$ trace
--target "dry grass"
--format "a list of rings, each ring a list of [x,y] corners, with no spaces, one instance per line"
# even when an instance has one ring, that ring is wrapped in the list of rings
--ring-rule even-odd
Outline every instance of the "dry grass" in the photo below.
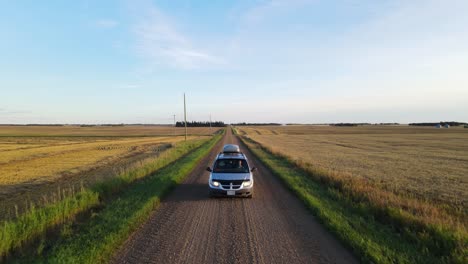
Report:
[[[52,181],[56,178],[67,174],[71,174],[86,170],[103,162],[110,163],[137,153],[151,152],[159,145],[165,143],[173,143],[183,140],[184,129],[167,126],[120,126],[112,127],[108,126],[96,127],[64,126],[0,126],[0,185],[6,185],[41,180]],[[189,128],[189,140],[202,135],[209,134],[210,128]],[[219,129],[213,128],[213,133]]]
[[[27,209],[29,203],[51,199],[49,193],[55,194],[58,188],[77,188],[84,184],[86,186],[107,178],[115,176],[121,170],[129,168],[143,160],[155,158],[170,145],[184,140],[183,135],[173,136],[174,127],[150,126],[99,127],[55,126],[49,127],[41,126],[0,126],[0,220],[16,214],[15,211],[17,207],[20,213]],[[205,138],[205,134],[209,132],[209,128],[189,128],[189,140]],[[176,135],[181,133],[185,130],[177,128]],[[219,129],[213,128],[213,133]]]
[[[273,159],[296,173],[289,173],[282,168],[278,174],[286,179],[290,187],[294,190],[317,211],[323,214],[334,214],[334,210],[329,210],[321,205],[333,200],[342,206],[335,218],[322,217],[324,221],[344,239],[350,245],[365,255],[370,254],[367,244],[361,245],[354,240],[357,234],[353,228],[343,228],[359,224],[354,219],[366,218],[392,230],[384,240],[375,244],[380,249],[372,254],[372,262],[386,258],[393,262],[397,259],[413,259],[409,262],[457,263],[466,263],[468,253],[467,208],[466,204],[468,195],[468,131],[461,128],[446,130],[431,128],[393,127],[362,127],[350,128],[332,127],[297,126],[293,127],[247,127],[239,128],[239,134],[243,135],[252,146],[259,144],[260,153],[266,160]],[[391,250],[393,257],[388,257],[385,250],[399,244],[400,236],[409,245],[415,245],[418,249],[412,253],[402,253],[395,247]],[[374,238],[380,229],[364,228],[366,235],[361,240]],[[329,194],[320,196],[321,202],[310,202],[323,190]],[[309,179],[317,184],[313,189],[307,189]],[[350,207],[353,212],[346,217],[337,217],[345,214]],[[276,168],[277,164],[272,162],[271,167]],[[347,230],[346,235],[341,236],[343,230]],[[425,256],[417,261],[418,256]],[[337,222],[332,219],[342,219]]]
[[[281,153],[295,160],[311,164],[316,168],[343,175],[369,180],[385,189],[398,193],[405,193],[418,198],[435,202],[447,204],[459,209],[465,209],[468,201],[468,129],[458,128],[445,129],[381,126],[352,127],[304,126],[286,126],[282,127],[240,128],[241,132],[274,151]]]
[[[341,127],[322,125],[290,125],[286,126],[261,126],[257,127],[253,126],[249,127],[237,127],[241,130],[251,133],[252,134],[272,135],[279,134],[293,135],[330,134],[401,134],[451,134],[468,133],[468,131],[462,127],[452,127],[449,129],[438,129],[430,127],[423,127],[400,125],[402,126],[373,126]]]
[[[0,136],[68,136],[103,137],[140,136],[163,136],[184,135],[186,129],[182,128],[175,128],[171,126],[93,126],[89,127],[73,126],[10,126],[0,125]],[[210,128],[206,127],[190,127],[187,132],[191,135],[210,135]],[[211,132],[214,133],[220,129],[218,128],[212,128]]]
[[[146,151],[151,151],[151,147],[155,148],[162,143],[175,143],[184,139],[181,137],[154,137],[150,138],[139,138],[91,141],[83,141],[79,143],[75,143],[65,144],[59,140],[51,145],[39,146],[35,144],[31,147],[21,143],[22,148],[3,150],[0,159],[0,185],[16,184],[25,182],[38,181],[52,181],[61,176],[86,170],[104,162],[108,163],[116,161],[126,156],[136,153],[140,153]]]
[[[37,208],[37,203],[23,214],[11,219],[0,222],[0,262],[50,262],[49,257],[39,260],[45,253],[44,249],[54,246],[60,247],[73,233],[76,239],[71,239],[72,243],[78,246],[79,250],[73,250],[66,260],[56,260],[51,262],[91,262],[77,260],[77,251],[83,253],[84,244],[89,244],[92,248],[85,250],[85,255],[95,251],[98,246],[101,250],[97,256],[93,255],[92,259],[95,263],[97,257],[102,258],[102,244],[107,246],[106,251],[111,252],[116,249],[116,244],[127,238],[130,226],[136,223],[129,220],[129,218],[140,223],[142,219],[142,205],[147,215],[154,209],[161,195],[165,193],[185,176],[223,135],[219,134],[211,138],[202,136],[196,139],[178,144],[157,156],[140,161],[118,172],[112,178],[102,179],[87,188],[81,187],[79,191],[59,189],[56,198]],[[90,229],[86,236],[87,240],[79,239],[86,231],[74,228],[88,222]],[[80,220],[75,222],[77,214],[88,212],[84,215],[80,216]],[[104,220],[96,223],[96,219]],[[88,243],[89,238],[93,241]]]

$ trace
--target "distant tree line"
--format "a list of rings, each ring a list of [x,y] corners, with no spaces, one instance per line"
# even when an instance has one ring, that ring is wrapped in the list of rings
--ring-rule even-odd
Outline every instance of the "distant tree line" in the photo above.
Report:
[[[26,125],[23,126],[26,126],[65,126],[62,124],[26,124]],[[19,125],[22,127],[23,125]]]
[[[280,126],[283,124],[277,123],[249,123],[244,122],[240,123],[235,123],[230,125],[237,126]]]
[[[398,123],[375,123],[377,124],[373,124],[376,125],[401,125]]]
[[[350,127],[359,126],[368,125],[372,125],[369,123],[334,123],[332,124],[328,124],[331,126],[337,126]]]
[[[413,126],[434,126],[438,125],[445,126],[446,124],[450,126],[455,126],[466,125],[468,124],[463,122],[447,121],[442,121],[438,122],[433,122],[415,123],[411,123],[408,125]]]
[[[210,122],[208,121],[189,121],[191,122],[187,122],[187,127],[210,127]],[[221,121],[212,121],[211,123],[211,127],[225,127],[226,125]],[[176,122],[176,127],[185,127],[185,123],[181,121],[177,121],[179,122]]]
[[[401,125],[398,123],[333,123],[328,125],[333,126],[368,126],[372,125],[375,126],[379,125],[380,126],[384,126],[389,125],[387,126],[394,125]]]
[[[100,127],[104,126],[117,127],[122,127],[126,125],[124,124],[81,124],[80,127],[95,127],[99,126]]]
[[[377,125],[381,126],[390,125],[388,126],[395,125],[401,125],[398,123],[391,122],[393,123],[386,122],[388,123],[286,123],[286,125],[302,125],[327,126],[325,125],[332,126],[351,126],[368,125],[372,125],[377,126]]]

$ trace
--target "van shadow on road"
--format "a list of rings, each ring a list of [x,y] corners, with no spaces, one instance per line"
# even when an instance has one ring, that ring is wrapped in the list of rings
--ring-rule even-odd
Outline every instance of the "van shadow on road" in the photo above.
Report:
[[[226,201],[248,199],[244,197],[215,197],[209,198],[209,192],[208,183],[204,184],[200,183],[182,183],[177,185],[175,190],[173,194],[168,197],[163,201],[168,202],[176,202],[199,201],[212,200],[219,201]]]
[[[196,201],[200,201],[210,199],[208,194],[208,183],[204,184],[198,183],[182,183],[177,185],[173,193],[166,198],[165,202],[177,202]]]

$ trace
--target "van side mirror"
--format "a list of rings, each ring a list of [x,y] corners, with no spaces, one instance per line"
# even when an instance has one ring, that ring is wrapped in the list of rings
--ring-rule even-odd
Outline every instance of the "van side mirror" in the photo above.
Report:
[[[212,169],[209,167],[207,167],[206,170],[210,172],[212,172]]]
[[[254,166],[251,170],[251,172],[253,172],[257,170],[256,166],[255,168]]]

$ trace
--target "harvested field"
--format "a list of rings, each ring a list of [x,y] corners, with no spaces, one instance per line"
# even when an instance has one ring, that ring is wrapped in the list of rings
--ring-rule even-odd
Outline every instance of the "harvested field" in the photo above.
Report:
[[[336,173],[360,177],[370,180],[384,188],[399,193],[404,193],[434,202],[447,204],[456,208],[466,210],[468,199],[468,130],[460,127],[455,127],[448,129],[438,129],[426,127],[391,126],[334,127],[326,126],[280,126],[276,127],[239,127],[240,133],[245,133],[251,138],[274,151],[281,153],[293,159],[312,164],[314,167]]]
[[[168,131],[174,131],[174,127],[163,127],[157,126],[147,127],[143,126],[119,127],[55,127],[36,126],[0,126],[0,135],[15,133],[14,136],[0,136],[0,214],[6,216],[17,210],[22,211],[26,208],[28,203],[51,199],[52,196],[62,196],[56,192],[68,188],[78,188],[83,185],[87,186],[107,178],[112,177],[129,167],[144,160],[156,157],[163,151],[172,145],[184,140],[183,136],[172,136]],[[193,128],[188,138],[190,140],[204,137],[205,133],[209,132],[209,128]]]
[[[468,180],[468,131],[462,128],[441,129],[431,128],[415,128],[406,126],[384,127],[373,126],[355,127],[296,126],[288,128],[278,127],[279,135],[267,134],[258,135],[257,128],[238,128],[248,135],[243,138],[276,172],[297,195],[335,232],[351,247],[358,251],[364,256],[370,256],[372,263],[466,263]],[[326,208],[330,203],[337,203],[335,208]],[[265,131],[275,131],[273,128],[261,128]]]
[[[150,136],[162,136],[185,135],[185,128],[169,126],[146,126],[142,125],[110,126],[79,126],[75,125],[53,126],[20,126],[0,125],[0,136],[4,137],[7,136],[43,136],[47,137],[56,136],[93,137],[118,137],[122,136],[127,137]],[[210,127],[188,127],[188,134],[193,135],[210,135]],[[211,132],[214,133],[220,129],[218,128],[212,128]]]
[[[94,140],[64,143],[62,139],[57,139],[57,142],[48,141],[48,145],[36,146],[30,147],[23,144],[21,148],[7,150],[3,150],[0,159],[0,168],[2,172],[0,179],[0,184],[4,185],[35,181],[52,181],[61,176],[66,174],[79,172],[102,163],[108,163],[138,153],[158,151],[158,145],[176,142],[185,139],[182,137],[149,137],[147,138],[140,138],[105,140]]]

